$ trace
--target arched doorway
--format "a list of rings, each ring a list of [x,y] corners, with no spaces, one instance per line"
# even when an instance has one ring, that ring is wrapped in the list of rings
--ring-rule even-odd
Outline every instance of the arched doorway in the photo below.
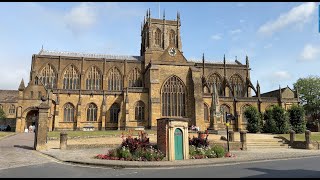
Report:
[[[28,112],[26,118],[26,124],[25,128],[28,129],[29,126],[32,125],[36,125],[37,120],[38,122],[39,115],[38,110],[32,110]]]
[[[181,129],[177,128],[176,129],[174,133],[174,138],[175,154],[175,160],[182,160],[183,158],[183,134]]]

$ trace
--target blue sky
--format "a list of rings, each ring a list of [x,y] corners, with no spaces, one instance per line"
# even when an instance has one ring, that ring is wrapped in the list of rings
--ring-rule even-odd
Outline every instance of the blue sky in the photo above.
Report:
[[[199,3],[175,2],[160,2],[160,18],[165,9],[166,19],[176,19],[176,14],[179,10],[181,17],[181,27],[182,49],[187,59],[201,59],[203,52],[207,61],[222,61],[224,53],[228,61],[234,61],[236,55],[239,62],[245,63],[245,55],[249,56],[251,71],[251,79],[254,85],[259,80],[261,92],[265,92],[289,85],[292,89],[292,85],[298,78],[310,75],[319,75],[320,63],[320,34],[318,30],[319,3],[283,2],[279,3],[261,2],[257,3],[229,2],[203,2]],[[101,2],[94,3],[78,2],[42,3],[38,2],[8,3],[1,2],[0,7],[0,78],[0,89],[17,89],[22,78],[28,83],[32,54],[38,54],[42,45],[47,50],[127,55],[139,55],[140,45],[140,27],[147,9],[151,8],[151,15],[154,19],[159,17],[159,3],[155,2],[144,3],[140,2],[131,3]]]

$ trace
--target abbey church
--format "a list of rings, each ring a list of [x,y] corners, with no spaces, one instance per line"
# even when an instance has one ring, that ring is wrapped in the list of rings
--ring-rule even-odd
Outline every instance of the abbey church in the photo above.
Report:
[[[15,125],[16,132],[24,132],[25,128],[37,121],[41,97],[45,96],[50,107],[48,115],[48,131],[63,130],[81,130],[85,127],[92,127],[96,130],[105,130],[116,129],[121,130],[141,127],[155,129],[157,124],[157,119],[164,117],[185,118],[189,119],[189,126],[194,125],[200,127],[200,130],[212,129],[216,130],[225,129],[225,111],[235,116],[229,128],[238,131],[246,128],[247,122],[243,114],[244,110],[249,106],[254,106],[261,112],[273,105],[280,105],[285,108],[298,103],[297,93],[293,91],[288,87],[282,88],[266,93],[260,93],[259,82],[251,83],[249,58],[245,56],[245,65],[236,60],[231,62],[224,58],[219,62],[207,62],[205,57],[196,62],[189,60],[184,57],[180,31],[181,25],[179,12],[176,20],[158,19],[153,18],[148,10],[141,29],[141,46],[140,55],[134,56],[78,53],[49,51],[43,49],[37,54],[32,55],[30,75],[30,80],[26,85],[22,79],[18,91],[0,90],[0,106]]]

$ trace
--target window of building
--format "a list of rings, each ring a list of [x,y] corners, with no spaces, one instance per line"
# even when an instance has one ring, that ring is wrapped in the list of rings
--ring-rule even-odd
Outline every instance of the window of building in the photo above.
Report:
[[[139,69],[135,68],[131,71],[131,72],[129,76],[129,87],[142,87],[142,79],[141,74]]]
[[[11,105],[9,109],[9,114],[14,114],[15,112],[15,106],[13,105]]]
[[[101,88],[102,77],[100,72],[97,67],[93,66],[92,66],[87,74],[86,81],[86,89],[91,90],[100,90]]]
[[[40,80],[45,87],[48,88],[53,89],[51,88],[56,88],[57,84],[56,85],[57,81],[56,83],[57,74],[55,70],[52,65],[48,64],[41,70],[39,77]]]
[[[117,123],[118,121],[119,116],[120,108],[119,104],[115,103],[111,106],[110,111],[110,122]]]
[[[75,109],[73,105],[70,103],[68,103],[64,105],[64,122],[73,122],[74,120],[74,113]]]
[[[169,36],[169,41],[170,45],[175,45],[176,43],[176,36],[174,30],[171,30]]]
[[[236,75],[231,76],[230,80],[230,84],[233,89],[234,93],[234,96],[237,97],[243,97],[244,95],[244,84],[242,79],[239,75],[235,74]],[[233,94],[230,90],[230,97]]]
[[[161,90],[162,102],[161,100],[162,106],[162,116],[177,116],[182,117],[180,116],[185,116],[185,94],[186,96],[185,90],[186,92],[185,87],[182,81],[176,76],[172,76],[165,82]]]
[[[121,91],[122,89],[122,77],[120,71],[115,67],[113,67],[110,71],[108,75],[108,90],[111,91]]]
[[[96,105],[94,103],[90,103],[92,104],[89,104],[87,111],[87,121],[97,121],[97,109],[98,109]]]
[[[159,29],[158,28],[155,32],[155,45],[162,47],[161,46],[161,30]]]
[[[70,65],[66,70],[64,74],[63,89],[78,89],[80,88],[79,84],[80,86],[80,79],[79,74],[75,67],[72,65]]]
[[[208,105],[204,103],[204,119],[205,121],[209,121],[209,109]]]
[[[221,79],[219,75],[215,73],[213,74],[211,74],[208,78],[208,85],[210,89],[210,92],[213,93],[214,91],[214,85],[215,85],[219,96],[223,96],[223,88]]]
[[[138,101],[135,106],[135,120],[138,121],[143,121],[144,119],[144,111],[145,107],[143,102],[142,101]]]

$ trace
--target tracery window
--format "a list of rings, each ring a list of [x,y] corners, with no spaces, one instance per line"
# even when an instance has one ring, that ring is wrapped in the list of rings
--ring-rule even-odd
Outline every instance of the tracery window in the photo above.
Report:
[[[159,29],[157,29],[155,33],[155,45],[156,45],[161,47],[161,30]]]
[[[142,87],[142,77],[140,72],[139,69],[135,68],[131,71],[131,72],[129,76],[129,87]]]
[[[118,121],[120,109],[120,107],[118,103],[115,103],[111,106],[110,111],[110,122],[117,123]]]
[[[96,105],[94,103],[90,103],[87,110],[87,121],[97,121],[97,109],[98,109]]]
[[[64,122],[73,122],[74,120],[74,112],[75,108],[74,107],[71,103],[68,103],[64,105]]]
[[[210,91],[211,93],[215,92],[213,91],[214,89],[214,85],[216,85],[217,91],[219,96],[223,96],[223,89],[222,82],[220,76],[215,73],[213,74],[211,74],[208,78],[208,86],[210,87]]]
[[[234,93],[235,98],[236,97],[243,97],[244,95],[244,85],[243,81],[239,75],[235,74],[236,75],[231,76],[230,80],[230,84],[233,89]],[[233,92],[230,91],[230,97],[231,95],[232,93],[233,95]]]
[[[175,45],[176,43],[176,38],[175,33],[172,29],[169,34],[169,44],[171,45]]]
[[[96,66],[92,66],[87,74],[86,81],[86,89],[91,90],[100,90],[101,88],[102,77],[100,72]]]
[[[80,88],[79,84],[80,86],[80,79],[79,74],[75,67],[72,65],[70,65],[66,70],[64,74],[63,89],[78,89]]]
[[[138,101],[135,106],[135,120],[138,121],[142,121],[144,120],[144,116],[145,106],[143,102],[142,101]]]
[[[55,70],[51,64],[47,64],[41,71],[39,75],[39,78],[42,83],[46,88],[50,88],[51,89],[53,88],[57,88],[57,74]]]
[[[12,104],[9,109],[9,114],[14,114],[15,112],[15,106]]]
[[[111,91],[118,91],[122,90],[122,77],[120,71],[115,67],[113,67],[110,71],[108,75],[108,90]]]

